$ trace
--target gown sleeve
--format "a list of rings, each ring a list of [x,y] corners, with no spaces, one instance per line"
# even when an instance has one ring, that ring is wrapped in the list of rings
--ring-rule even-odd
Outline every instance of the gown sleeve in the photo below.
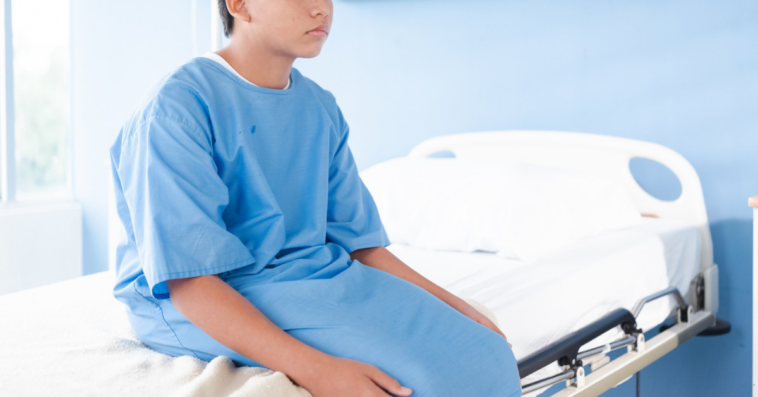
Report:
[[[382,246],[386,246],[390,244],[387,234],[381,222],[377,208],[371,195],[361,180],[353,157],[348,144],[349,128],[343,117],[342,113],[338,112],[338,128],[340,135],[336,142],[336,147],[329,166],[328,204],[327,215],[327,241],[336,243],[344,248],[349,253],[358,249]]]
[[[122,138],[118,175],[133,225],[133,232],[143,271],[153,296],[157,299],[170,298],[166,280],[216,274],[254,263],[254,259],[242,241],[226,229],[222,214],[229,202],[229,192],[219,175],[214,161],[210,126],[191,118],[182,118],[172,114],[153,114],[143,117],[137,126],[132,127],[130,134]]]

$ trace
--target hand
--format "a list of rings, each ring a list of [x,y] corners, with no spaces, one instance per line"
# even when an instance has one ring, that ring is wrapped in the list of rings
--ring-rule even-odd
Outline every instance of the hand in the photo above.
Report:
[[[458,310],[463,314],[480,324],[488,328],[502,336],[507,340],[507,338],[503,332],[488,318],[483,314],[464,301],[461,301],[460,307]],[[509,346],[513,347],[512,346],[509,342]]]
[[[315,397],[389,397],[393,395],[404,397],[412,395],[412,390],[403,386],[396,380],[372,365],[353,360],[324,355],[319,361],[311,364],[309,373],[299,376],[291,376],[296,382],[306,389]]]

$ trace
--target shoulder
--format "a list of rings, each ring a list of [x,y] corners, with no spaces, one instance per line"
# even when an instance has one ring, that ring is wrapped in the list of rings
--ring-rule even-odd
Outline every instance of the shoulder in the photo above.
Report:
[[[205,91],[206,71],[197,59],[193,59],[165,76],[147,92],[138,105],[134,112],[146,116],[164,115],[182,118],[191,118],[198,111],[208,107],[202,93]]]
[[[295,68],[292,68],[292,72],[293,78],[297,79],[311,92],[323,102],[325,106],[332,107],[337,107],[336,99],[334,95],[329,91],[323,88],[313,80],[305,76]]]
[[[197,74],[203,72],[190,62],[167,74],[145,92],[123,125],[111,147],[111,156],[115,159],[120,159],[122,150],[137,154],[146,145],[160,144],[163,148],[182,142],[192,142],[208,153],[212,152],[213,138],[208,112],[208,107],[202,94],[202,86],[198,84]]]
[[[301,74],[297,69],[292,68],[293,78],[297,78],[302,85],[318,100],[330,117],[335,126],[342,126],[345,122],[335,97],[329,90],[323,88],[311,79]]]
[[[206,75],[208,66],[201,65],[196,58],[174,70],[163,77],[147,91],[139,101],[124,126],[124,132],[136,130],[138,126],[158,120],[169,120],[184,126],[183,130],[195,130],[201,133],[208,128],[209,123],[208,108],[204,95]]]

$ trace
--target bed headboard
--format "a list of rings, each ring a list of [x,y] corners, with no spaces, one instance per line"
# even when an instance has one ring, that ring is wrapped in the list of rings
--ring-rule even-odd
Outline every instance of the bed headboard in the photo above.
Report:
[[[682,156],[669,148],[653,143],[623,138],[583,133],[544,131],[499,131],[457,134],[434,137],[419,144],[409,153],[409,157],[426,157],[441,152],[451,152],[458,158],[465,158],[513,161],[568,168],[610,177],[623,182],[641,213],[655,215],[661,218],[678,220],[697,225],[701,239],[701,271],[708,269],[713,263],[712,243],[702,189],[698,175],[690,163]],[[680,179],[682,190],[680,197],[672,201],[662,201],[652,196],[639,186],[632,175],[629,165],[631,158],[639,157],[654,160],[668,167]]]

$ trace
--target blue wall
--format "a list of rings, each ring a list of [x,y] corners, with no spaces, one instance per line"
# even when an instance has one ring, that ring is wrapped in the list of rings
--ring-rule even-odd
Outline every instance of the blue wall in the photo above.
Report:
[[[298,61],[297,67],[336,95],[351,126],[351,145],[360,168],[406,153],[416,144],[435,135],[484,130],[539,129],[577,131],[628,137],[660,143],[682,153],[695,167],[702,179],[721,278],[721,316],[733,323],[731,335],[711,339],[697,338],[643,371],[642,396],[749,396],[751,392],[752,308],[751,215],[745,199],[758,192],[758,1],[533,1],[357,0],[335,2],[335,24],[324,52],[316,59]],[[634,396],[633,381],[607,393],[609,396]]]
[[[642,396],[749,396],[751,385],[751,215],[745,198],[758,193],[758,53],[758,1],[713,1],[652,1],[366,0],[335,0],[335,25],[324,52],[317,59],[298,61],[299,69],[335,93],[352,128],[351,146],[361,168],[385,159],[406,154],[417,143],[432,136],[470,131],[512,129],[555,129],[622,136],[656,142],[675,149],[692,162],[702,178],[713,233],[716,260],[721,269],[721,316],[733,322],[733,333],[725,337],[694,340],[643,371]],[[134,0],[127,3],[89,0],[72,0],[74,152],[74,191],[85,212],[85,274],[101,271],[107,268],[107,150],[140,95],[162,75],[208,47],[202,36],[210,0]],[[632,381],[606,395],[634,396]]]

